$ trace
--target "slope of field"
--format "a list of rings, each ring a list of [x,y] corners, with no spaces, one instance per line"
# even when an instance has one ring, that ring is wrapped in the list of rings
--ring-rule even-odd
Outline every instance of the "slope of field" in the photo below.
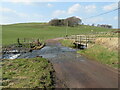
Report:
[[[38,38],[42,40],[43,40],[59,37],[64,37],[66,34],[66,27],[64,26],[60,27],[56,26],[49,26],[48,24],[42,23],[22,23],[20,24],[3,25],[2,28],[2,39],[3,45],[7,45],[9,44],[16,43],[18,37],[19,38]],[[112,29],[108,29],[104,28],[96,27],[81,25],[80,26],[74,27],[68,27],[67,30],[68,35],[78,34],[82,34],[87,33],[85,34],[92,32],[90,31],[95,32],[105,32],[112,31]]]

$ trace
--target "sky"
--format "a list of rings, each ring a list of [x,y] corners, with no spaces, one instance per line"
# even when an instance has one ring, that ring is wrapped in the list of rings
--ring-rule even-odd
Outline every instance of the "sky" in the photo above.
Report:
[[[88,18],[95,15],[95,16],[102,13],[111,11],[119,7],[117,2],[57,2],[53,0],[52,2],[49,0],[49,2],[29,2],[29,0],[26,0],[28,2],[24,2],[25,0],[22,0],[22,3],[21,0],[11,0],[10,2],[6,1],[2,2],[0,6],[0,13],[1,17],[0,24],[9,24],[18,23],[35,22],[48,22],[52,19],[57,18],[59,19],[74,16],[78,17],[83,20],[81,21],[85,24],[90,24],[90,25],[94,23],[95,25],[100,24],[108,24],[113,26],[113,28],[117,28],[118,26],[118,12],[117,10],[104,15],[99,16],[91,18]],[[89,19],[86,19],[87,18]]]

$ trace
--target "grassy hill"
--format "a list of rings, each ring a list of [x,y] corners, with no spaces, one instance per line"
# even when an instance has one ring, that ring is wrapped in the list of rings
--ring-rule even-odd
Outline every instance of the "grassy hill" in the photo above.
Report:
[[[66,34],[66,27],[64,26],[60,27],[56,26],[51,26],[45,23],[22,23],[18,24],[4,25],[2,27],[2,39],[3,45],[7,45],[9,44],[16,43],[18,37],[19,38],[38,38],[42,40],[45,40],[58,37],[64,37]],[[69,27],[67,28],[68,32],[68,35],[79,34],[85,34],[85,33],[87,34],[91,32],[92,29],[94,33],[95,32],[105,32],[112,31],[112,29],[109,29],[97,27],[88,26],[84,25],[79,25],[81,26],[73,27]]]

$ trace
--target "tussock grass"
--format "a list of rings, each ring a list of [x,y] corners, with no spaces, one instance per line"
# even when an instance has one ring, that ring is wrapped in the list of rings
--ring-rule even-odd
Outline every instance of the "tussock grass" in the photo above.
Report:
[[[84,50],[79,50],[78,53],[82,54],[88,57],[89,58],[94,59],[92,60],[96,60],[102,63],[103,64],[105,64],[115,68],[118,68],[118,52],[115,51],[111,51],[104,47],[100,45],[94,45],[94,46],[88,49]]]
[[[98,44],[102,45],[111,50],[118,51],[119,49],[118,44],[119,46],[118,41],[119,38],[118,37],[114,38],[108,38],[110,37],[105,38],[101,37],[103,38],[97,38],[95,41],[96,44]]]
[[[52,80],[51,72],[53,72],[53,69],[51,64],[46,60],[42,58],[38,58],[38,57],[36,58],[27,59],[23,59],[7,60],[3,60],[2,68],[3,76],[2,74],[3,78],[3,84],[2,82],[3,88],[51,88],[53,87]]]

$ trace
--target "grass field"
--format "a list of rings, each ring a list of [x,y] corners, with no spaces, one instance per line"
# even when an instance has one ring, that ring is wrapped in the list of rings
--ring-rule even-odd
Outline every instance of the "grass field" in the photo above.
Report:
[[[3,45],[7,45],[11,44],[16,43],[18,37],[19,38],[21,39],[26,38],[41,38],[39,39],[43,40],[59,37],[64,37],[66,34],[66,27],[64,26],[60,27],[56,26],[49,26],[48,24],[42,23],[22,23],[20,24],[3,25],[2,28],[2,41]],[[112,29],[108,29],[104,28],[96,27],[81,25],[82,26],[73,27],[69,27],[67,28],[68,34],[68,35],[79,34],[85,34],[85,33],[87,34],[91,32],[92,29],[94,33],[95,32],[105,32],[112,31]]]
[[[3,60],[2,65],[3,66],[2,69],[3,76],[2,74],[3,80],[3,84],[2,82],[3,88],[38,88],[36,87],[41,88],[50,88],[54,87],[53,84],[51,73],[53,72],[53,69],[51,63],[50,63],[46,60],[42,58],[33,58],[29,59],[23,59],[7,60]]]

